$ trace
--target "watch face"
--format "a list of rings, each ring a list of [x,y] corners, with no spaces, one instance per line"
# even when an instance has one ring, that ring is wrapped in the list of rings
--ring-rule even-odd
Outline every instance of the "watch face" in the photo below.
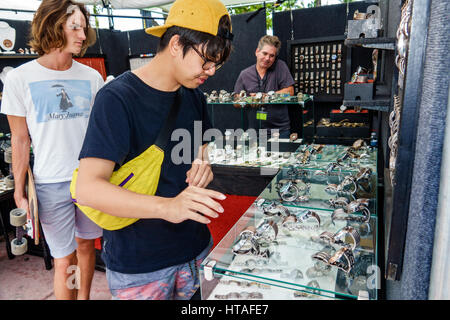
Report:
[[[283,227],[284,228],[290,231],[292,231],[296,229],[297,227],[297,220],[295,219],[296,220],[288,219],[290,220],[285,220],[282,225]]]
[[[3,44],[7,49],[8,47],[8,49],[12,47],[13,44],[11,40],[7,39],[6,38],[3,42]]]
[[[268,241],[272,241],[275,240],[276,236],[276,235],[275,231],[273,227],[266,223],[266,224],[263,225],[260,231],[261,231],[262,237]]]
[[[314,269],[318,271],[329,271],[331,268],[332,267],[325,262],[321,260],[317,260],[314,265]]]
[[[249,239],[241,238],[233,247],[233,252],[238,253],[236,252],[243,253],[250,251],[252,247],[250,242]]]
[[[272,202],[263,206],[265,212],[273,214],[277,214],[279,211],[276,204]]]

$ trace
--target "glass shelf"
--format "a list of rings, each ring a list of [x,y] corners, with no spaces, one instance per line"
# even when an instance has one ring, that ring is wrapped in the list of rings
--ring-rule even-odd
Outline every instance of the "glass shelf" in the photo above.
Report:
[[[214,299],[216,295],[220,295],[228,288],[219,281],[213,290],[202,290],[208,283],[204,276],[204,266],[211,260],[217,261],[212,273],[220,279],[238,279],[242,281],[261,283],[277,288],[284,288],[292,291],[292,300],[295,291],[305,291],[314,295],[306,298],[347,298],[354,299],[358,298],[359,290],[369,291],[369,299],[377,299],[377,293],[375,289],[368,289],[366,280],[362,285],[360,280],[369,278],[368,267],[377,265],[376,255],[377,219],[372,217],[369,222],[370,228],[366,228],[366,234],[361,234],[360,246],[354,251],[355,259],[355,264],[349,274],[332,266],[324,276],[314,276],[314,267],[317,262],[312,255],[330,246],[316,239],[324,231],[336,232],[348,224],[359,229],[362,224],[337,221],[334,225],[330,223],[330,212],[315,209],[321,218],[322,226],[316,230],[286,231],[280,227],[277,238],[267,247],[271,252],[270,258],[263,258],[252,255],[234,254],[231,249],[242,230],[249,226],[258,226],[264,219],[253,204],[203,262],[201,270],[202,299]],[[271,299],[285,299],[285,295],[279,298],[275,292],[267,295],[272,289],[268,289],[264,298]],[[319,284],[319,288],[314,288],[307,284],[315,279]],[[264,290],[254,290],[264,294]],[[337,250],[337,246],[332,246]]]
[[[314,96],[305,94],[302,101],[298,101],[296,96],[291,97],[293,101],[288,101],[281,98],[278,100],[266,103],[267,102],[259,102],[253,101],[249,96],[247,101],[237,102],[236,101],[224,102],[206,100],[211,109],[211,121],[213,128],[215,124],[215,111],[218,112],[215,108],[228,107],[232,107],[238,109],[240,112],[240,128],[244,130],[249,129],[249,118],[251,114],[255,113],[256,121],[253,125],[253,128],[258,130],[263,128],[263,122],[264,120],[259,117],[264,117],[264,107],[272,105],[286,105],[290,107],[296,109],[295,106],[300,106],[301,110],[295,110],[296,116],[297,118],[290,124],[295,127],[290,127],[298,133],[300,138],[304,138],[304,136],[310,137],[314,137]]]
[[[289,139],[278,139],[278,143],[290,143],[298,145],[294,152],[281,152],[273,151],[267,152],[265,147],[261,147],[257,144],[249,147],[248,154],[243,151],[238,152],[236,148],[230,149],[229,154],[222,148],[217,148],[216,142],[210,142],[209,147],[210,163],[214,165],[233,166],[279,168],[288,168],[292,166],[313,171],[320,171],[326,170],[330,163],[336,162],[338,158],[343,156],[349,147],[338,145],[322,145],[322,150],[318,153],[311,156],[308,161],[303,162],[305,150],[320,146],[316,144],[309,145],[301,144],[301,138],[294,142],[290,142]],[[354,152],[360,156],[364,154],[364,156],[359,158],[349,158],[341,162],[343,166],[335,171],[346,173],[354,173],[358,171],[360,167],[370,168],[376,176],[377,170],[377,150],[374,148],[365,152],[358,150]],[[258,148],[260,148],[260,154],[256,153]],[[237,144],[242,143],[244,142],[238,141]],[[268,142],[274,142],[272,139]],[[317,176],[318,172],[314,172]]]
[[[14,54],[10,54],[0,53],[0,59],[15,59],[19,58],[24,59],[34,59],[39,57],[39,55],[35,54],[17,54],[19,53]]]
[[[353,175],[359,171],[359,167],[350,167],[338,170],[331,170],[329,175],[323,175],[325,166],[330,163],[336,161],[336,157],[349,148],[344,146],[322,146],[323,156],[319,159],[314,159],[314,164],[318,167],[304,167],[297,165],[281,166],[277,174],[254,202],[211,252],[200,267],[202,299],[243,299],[251,297],[258,299],[357,299],[361,297],[372,299],[378,299],[375,273],[378,269],[377,252],[378,229],[377,206],[376,148],[372,150],[366,160],[365,167],[375,168],[370,178],[372,186],[371,192],[364,194],[357,193],[357,198],[368,198],[370,216],[368,222],[362,222],[362,213],[348,213],[353,219],[332,219],[335,208],[330,205],[329,200],[337,197],[324,191],[326,186],[331,183],[338,184],[346,175]],[[350,270],[345,271],[334,265],[328,265],[312,256],[321,251],[328,252],[330,257],[345,245],[339,242],[331,243],[319,237],[325,231],[335,235],[346,227],[350,227],[357,231],[360,238],[359,243],[356,247],[352,237],[348,234],[339,239],[352,248],[354,263]],[[277,231],[275,239],[261,241],[262,238],[254,238],[260,244],[257,253],[237,253],[233,250],[237,244],[242,243],[241,232],[251,227],[259,231],[266,222],[276,225]],[[278,191],[280,184],[295,178],[292,173],[293,167],[299,173],[303,183],[310,183],[309,198],[308,202],[288,202],[281,199]],[[278,214],[265,213],[261,205],[272,202],[284,209]],[[294,227],[283,224],[287,215],[294,216],[303,222],[297,222]],[[300,219],[310,210],[316,214],[304,220]],[[307,147],[302,144],[292,156],[299,154]],[[215,263],[213,267],[209,267],[211,262]],[[348,202],[354,199],[348,198]]]
[[[242,107],[260,107],[266,105],[290,104],[294,105],[298,105],[298,104],[302,105],[308,101],[313,100],[313,96],[305,95],[303,96],[303,100],[299,101],[296,96],[290,96],[290,98],[281,98],[275,99],[269,102],[260,101],[256,101],[251,97],[244,98],[244,101],[234,101],[224,102],[207,100],[207,103],[213,105],[239,105]]]
[[[310,184],[310,190],[307,195],[309,200],[305,201],[295,201],[289,202],[281,200],[277,185],[281,182],[285,181],[291,176],[287,173],[290,169],[282,168],[276,176],[260,195],[258,199],[260,198],[268,200],[277,200],[283,205],[287,207],[298,207],[308,209],[319,209],[327,211],[333,211],[336,209],[330,205],[330,200],[336,198],[336,195],[328,193],[325,190],[328,184],[332,183],[337,184],[342,181],[344,177],[356,173],[353,171],[338,171],[334,170],[331,172],[332,176],[327,176],[323,170],[312,169],[308,168],[300,169],[306,174],[303,181]],[[369,203],[368,209],[370,210],[372,216],[376,216],[376,211],[377,188],[373,187],[376,186],[376,175],[372,174],[370,182],[372,186],[370,192],[364,192],[361,190],[356,191],[356,199],[364,198],[368,199]],[[340,194],[339,196],[344,196]]]
[[[302,101],[283,101],[266,103],[258,102],[208,102],[208,104],[215,105],[239,105],[242,107],[260,107],[266,105],[277,105],[281,104],[296,105],[302,105],[311,99],[309,98]]]

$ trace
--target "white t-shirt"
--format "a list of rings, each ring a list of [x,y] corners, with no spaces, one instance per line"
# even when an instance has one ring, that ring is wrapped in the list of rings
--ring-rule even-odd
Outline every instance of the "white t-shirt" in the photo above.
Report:
[[[8,73],[5,81],[1,106],[1,113],[9,115],[25,117],[31,139],[34,156],[34,166],[33,171],[36,183],[52,183],[70,181],[74,170],[78,165],[78,158],[82,145],[87,127],[90,113],[96,94],[105,81],[97,71],[74,60],[70,69],[63,71],[51,70],[40,65],[36,59],[18,67]]]

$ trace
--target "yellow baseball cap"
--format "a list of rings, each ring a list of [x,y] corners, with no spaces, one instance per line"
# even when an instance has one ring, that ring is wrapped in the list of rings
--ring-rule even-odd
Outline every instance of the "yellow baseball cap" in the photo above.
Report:
[[[223,15],[230,15],[223,3],[218,0],[178,0],[173,3],[164,25],[147,28],[146,33],[159,37],[163,35],[167,29],[173,26],[176,26],[207,33],[216,36],[218,32],[219,21]],[[231,32],[228,36],[232,37]]]

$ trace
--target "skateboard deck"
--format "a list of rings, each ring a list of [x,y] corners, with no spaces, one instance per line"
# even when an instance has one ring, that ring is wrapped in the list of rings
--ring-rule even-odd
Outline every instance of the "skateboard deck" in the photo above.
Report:
[[[27,223],[28,234],[33,240],[34,238],[35,245],[38,245],[40,236],[39,229],[39,222],[38,209],[37,196],[35,187],[33,174],[31,169],[32,168],[28,167],[28,179],[27,192],[30,215],[30,218]]]

